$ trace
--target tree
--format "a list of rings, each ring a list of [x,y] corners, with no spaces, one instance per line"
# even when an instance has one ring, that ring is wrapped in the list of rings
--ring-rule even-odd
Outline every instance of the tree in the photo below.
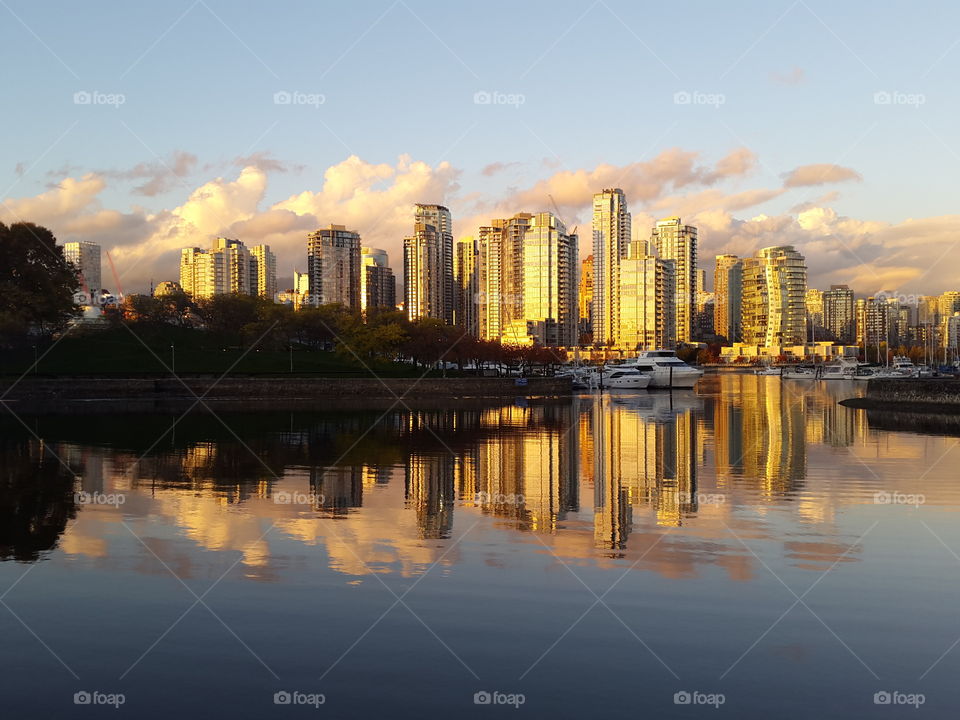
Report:
[[[9,226],[0,223],[0,336],[11,339],[24,337],[31,332],[46,334],[62,329],[80,310],[74,299],[80,284],[75,267],[65,259],[62,247],[57,245],[55,237],[50,230],[32,223],[15,223]]]
[[[138,294],[130,294],[125,297],[123,303],[122,310],[124,318],[131,322],[138,322],[157,323],[162,320],[163,306],[159,299],[148,295]]]
[[[242,294],[225,294],[203,299],[198,302],[198,311],[208,330],[220,334],[226,338],[235,338],[238,346],[243,348],[245,328],[258,320],[259,305],[262,301],[258,298]]]

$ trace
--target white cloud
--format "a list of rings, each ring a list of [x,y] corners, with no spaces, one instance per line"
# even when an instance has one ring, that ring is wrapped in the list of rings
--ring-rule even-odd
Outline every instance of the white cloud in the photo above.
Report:
[[[289,276],[294,268],[306,269],[305,237],[310,230],[336,222],[361,233],[364,244],[386,249],[399,276],[402,272],[402,238],[409,233],[415,202],[440,202],[452,208],[457,234],[474,234],[478,225],[522,211],[552,210],[551,194],[568,226],[580,226],[582,255],[590,251],[590,208],[593,193],[607,186],[621,186],[628,195],[638,236],[644,236],[656,217],[678,214],[701,229],[700,265],[712,273],[714,253],[750,254],[763,245],[792,244],[807,256],[812,286],[846,282],[863,294],[885,289],[932,294],[958,286],[951,261],[960,250],[960,215],[913,219],[895,224],[841,216],[831,206],[837,197],[832,191],[781,214],[762,214],[758,210],[787,191],[784,187],[737,188],[756,166],[756,156],[742,147],[713,164],[701,162],[697,153],[670,148],[649,161],[554,172],[532,185],[495,196],[460,192],[460,171],[444,162],[434,166],[403,155],[394,163],[369,163],[354,155],[326,169],[322,185],[267,205],[269,173],[283,171],[267,156],[258,156],[235,175],[211,179],[188,193],[185,202],[171,209],[149,210],[134,205],[127,210],[101,207],[110,178],[94,173],[63,179],[56,187],[32,197],[10,199],[0,206],[0,219],[7,223],[23,219],[49,226],[61,241],[84,239],[100,242],[112,255],[127,291],[145,289],[149,280],[176,279],[179,249],[191,245],[207,246],[215,235],[238,237],[249,245],[269,243],[278,256],[278,275]],[[789,172],[786,187],[837,182],[860,177],[853,169],[809,164]]]

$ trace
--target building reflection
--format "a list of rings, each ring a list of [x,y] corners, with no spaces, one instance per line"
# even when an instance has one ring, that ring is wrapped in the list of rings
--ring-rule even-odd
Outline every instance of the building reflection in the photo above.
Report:
[[[0,489],[0,557],[32,560],[53,549],[64,532],[71,533],[67,551],[103,557],[109,553],[110,529],[126,516],[163,517],[190,541],[210,550],[241,550],[244,564],[266,578],[272,561],[269,538],[260,537],[271,524],[303,543],[326,543],[341,567],[356,572],[364,563],[345,548],[332,549],[323,520],[341,520],[351,535],[408,571],[442,556],[442,546],[421,541],[450,538],[486,516],[500,530],[563,537],[563,546],[614,558],[649,543],[651,528],[727,523],[735,496],[752,503],[793,503],[796,514],[811,523],[830,522],[829,505],[804,495],[810,446],[849,447],[863,442],[871,431],[865,415],[837,405],[829,383],[802,385],[742,373],[711,378],[713,391],[609,393],[550,400],[525,400],[493,406],[363,413],[250,413],[224,417],[236,436],[198,418],[177,423],[175,433],[161,435],[171,419],[131,419],[128,426],[150,426],[125,448],[99,444],[77,433],[69,416],[35,421],[44,442],[11,427],[0,447],[8,472]],[[73,492],[126,492],[130,499],[123,508],[77,508]],[[363,531],[376,514],[380,528],[375,535]],[[382,543],[392,544],[392,552],[375,550]],[[292,493],[308,500],[282,501]]]
[[[742,484],[752,486],[768,497],[782,496],[795,491],[801,486],[806,475],[807,412],[811,401],[808,388],[801,384],[770,378],[738,374],[721,377],[724,401],[716,404],[713,419],[718,482],[721,488],[733,489]]]
[[[595,508],[594,519],[594,539],[597,547],[613,550],[624,550],[633,524],[634,511],[640,508],[652,508],[657,525],[677,526],[682,524],[685,517],[697,511],[697,461],[699,454],[699,440],[696,410],[701,402],[691,394],[651,393],[637,397],[599,396],[594,399],[590,419],[595,448],[593,466]]]

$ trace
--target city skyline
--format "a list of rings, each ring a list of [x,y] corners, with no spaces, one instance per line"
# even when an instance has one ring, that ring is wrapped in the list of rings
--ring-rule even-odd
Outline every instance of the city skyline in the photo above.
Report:
[[[628,352],[719,342],[728,360],[765,353],[819,352],[817,342],[835,343],[841,355],[854,343],[864,349],[883,341],[889,346],[956,348],[960,334],[960,291],[912,297],[886,290],[859,299],[846,284],[823,290],[809,286],[807,259],[791,245],[768,246],[742,258],[728,253],[714,257],[713,290],[708,289],[707,270],[698,266],[698,229],[675,216],[658,220],[648,235],[634,224],[623,189],[609,187],[593,195],[592,254],[579,263],[578,240],[552,212],[518,213],[512,217],[488,220],[474,235],[452,238],[453,216],[444,205],[417,203],[413,209],[413,234],[404,238],[403,274],[404,300],[397,304],[397,281],[386,250],[365,246],[359,234],[337,223],[307,234],[307,273],[294,272],[293,287],[278,291],[275,254],[265,244],[248,249],[240,239],[216,238],[211,249],[183,248],[179,281],[161,281],[156,287],[156,296],[182,291],[196,299],[234,293],[253,295],[298,309],[334,303],[367,316],[376,308],[403,311],[410,321],[432,319],[457,327],[476,338],[509,345],[567,348],[590,346]],[[64,244],[64,256],[76,266],[82,288],[100,274],[100,246],[88,242]],[[74,299],[84,308],[116,300],[105,288],[102,302],[85,290]]]

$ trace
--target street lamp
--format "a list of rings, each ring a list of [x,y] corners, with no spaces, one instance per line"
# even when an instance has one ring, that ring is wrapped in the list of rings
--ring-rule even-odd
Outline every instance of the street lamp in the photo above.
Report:
[[[172,342],[170,346],[171,352],[171,372],[175,375],[175,346]]]

